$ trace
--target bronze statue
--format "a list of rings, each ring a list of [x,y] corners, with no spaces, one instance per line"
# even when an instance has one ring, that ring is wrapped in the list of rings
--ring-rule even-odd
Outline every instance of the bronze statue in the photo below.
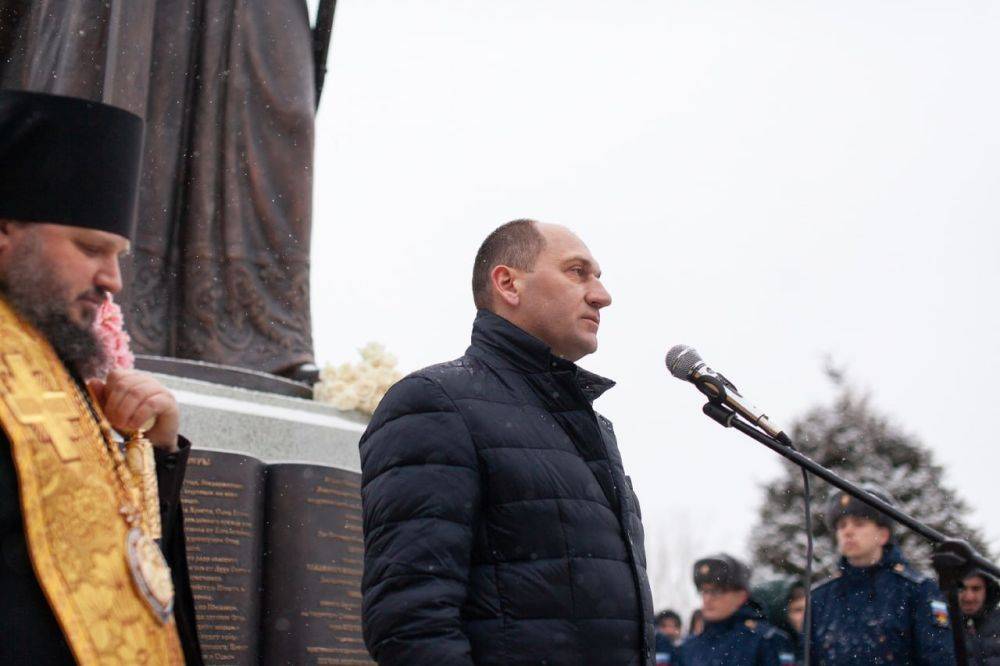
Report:
[[[125,270],[124,310],[136,352],[234,365],[306,379],[314,372],[309,297],[309,266],[314,120],[334,3],[323,2],[317,32],[311,28],[305,0],[246,2],[231,0],[0,0],[0,86],[103,100],[147,118],[137,234]]]

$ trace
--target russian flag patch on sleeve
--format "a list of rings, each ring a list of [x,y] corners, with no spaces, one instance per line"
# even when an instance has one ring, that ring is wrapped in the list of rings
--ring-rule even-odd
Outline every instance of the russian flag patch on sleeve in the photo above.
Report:
[[[944,601],[936,600],[932,600],[930,604],[934,620],[937,625],[943,627],[949,626],[949,617],[947,605]]]

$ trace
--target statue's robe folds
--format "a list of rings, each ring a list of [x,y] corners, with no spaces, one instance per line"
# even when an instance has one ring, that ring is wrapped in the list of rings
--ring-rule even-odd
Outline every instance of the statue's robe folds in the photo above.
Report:
[[[146,119],[146,129],[137,228],[131,255],[124,260],[123,308],[136,353],[192,359],[273,372],[313,361],[309,281],[313,154],[316,99],[311,27],[305,0],[0,0],[0,87],[75,96],[121,107]]]

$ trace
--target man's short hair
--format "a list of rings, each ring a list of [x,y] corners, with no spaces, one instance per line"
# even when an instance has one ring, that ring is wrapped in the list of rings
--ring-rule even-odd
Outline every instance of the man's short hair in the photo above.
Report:
[[[682,620],[678,613],[672,610],[666,609],[668,610],[663,610],[658,613],[655,618],[655,624],[658,625],[664,621],[671,620],[675,622],[680,628],[682,625]]]
[[[529,219],[518,219],[504,224],[493,231],[483,242],[476,255],[472,276],[472,288],[474,300],[477,309],[488,309],[492,304],[492,296],[490,286],[490,272],[499,264],[526,271],[532,270],[539,254],[545,246],[545,240],[538,228],[536,221]]]
[[[796,582],[789,591],[787,602],[790,603],[799,599],[804,599],[806,596],[806,589],[804,584]]]

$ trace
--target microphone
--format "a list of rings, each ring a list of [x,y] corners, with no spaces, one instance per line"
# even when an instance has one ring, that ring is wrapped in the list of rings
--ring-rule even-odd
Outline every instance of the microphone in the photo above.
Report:
[[[674,377],[692,383],[713,402],[721,402],[748,421],[784,444],[790,445],[791,441],[779,426],[772,422],[766,414],[742,396],[734,385],[720,373],[713,370],[709,367],[694,348],[686,345],[676,345],[668,351],[665,359],[667,368]]]

